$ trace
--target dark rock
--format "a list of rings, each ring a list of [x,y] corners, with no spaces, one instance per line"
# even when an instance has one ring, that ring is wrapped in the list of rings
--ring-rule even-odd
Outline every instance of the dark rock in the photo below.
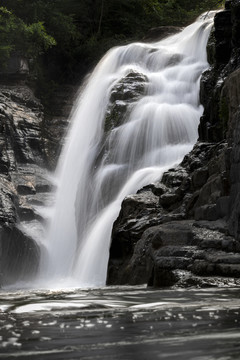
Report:
[[[168,193],[160,196],[159,200],[159,204],[164,208],[168,208],[173,205],[177,203],[176,202],[180,201],[179,200],[179,196],[175,193]]]
[[[20,221],[24,222],[29,221],[29,229],[33,228],[31,223],[38,220],[39,224],[43,221],[42,216],[40,216],[34,203],[34,197],[39,198],[39,192],[49,191],[51,187],[46,171],[42,169],[42,166],[46,167],[46,160],[43,137],[43,108],[38,99],[36,99],[32,91],[25,85],[13,84],[15,85],[6,85],[0,85],[0,168],[1,172],[0,177],[0,245],[1,249],[0,260],[1,283],[5,285],[18,281],[28,280],[36,274],[39,260],[39,249],[34,239],[23,230],[23,225],[20,230]]]
[[[231,16],[231,12],[230,10],[227,10],[219,12],[215,15],[214,21],[215,29],[216,46],[215,49],[215,57],[217,64],[226,63],[229,61],[231,54],[232,46],[231,48],[232,29]]]
[[[115,221],[112,234],[112,243],[110,251],[112,258],[124,258],[124,256],[131,256],[135,244],[140,238],[144,231],[147,227],[152,226],[158,223],[160,218],[159,208],[158,203],[158,198],[151,191],[146,191],[139,194],[129,196],[124,199],[118,219]]]
[[[27,205],[28,204],[20,204],[18,207],[18,216],[20,221],[28,221],[36,219],[36,216],[32,207]]]
[[[229,196],[224,196],[219,198],[218,197],[216,204],[217,216],[218,218],[222,218],[228,216],[229,212],[229,208],[230,198]]]
[[[56,88],[51,98],[51,113],[45,113],[43,124],[43,138],[46,158],[47,166],[51,169],[55,169],[62,147],[63,146],[67,128],[69,127],[69,121],[71,111],[75,109],[74,105],[78,94],[78,86],[68,85],[63,85],[60,87]]]
[[[16,195],[16,190],[11,181],[5,177],[4,176],[0,176],[1,191],[0,192],[0,224],[13,224],[16,222],[17,218],[16,206],[15,202],[17,194]]]
[[[14,159],[18,162],[38,163],[39,165],[44,164],[44,148],[42,138],[42,123],[43,119],[42,106],[38,100],[34,96],[31,90],[25,86],[15,86],[9,87],[1,85],[0,88],[0,112],[2,129],[4,136],[3,141],[7,142],[4,147],[10,160],[10,166],[14,164]]]
[[[171,222],[154,227],[148,230],[149,232],[148,236],[150,236],[152,240],[151,241],[153,249],[157,250],[159,247],[172,245],[171,246],[177,245],[178,246],[191,245],[193,241],[192,221],[177,221],[175,222]]]
[[[175,285],[179,280],[178,274],[171,270],[162,268],[163,267],[157,268],[159,267],[155,266],[152,271],[152,278],[151,276],[147,284],[148,286],[152,286],[156,288],[159,287],[169,287]]]
[[[208,260],[214,263],[219,264],[240,264],[240,254],[234,254],[222,252],[221,253],[213,254],[208,254]]]
[[[230,10],[231,8],[231,0],[226,0],[225,3],[225,8],[226,10]]]
[[[191,267],[191,269],[192,273],[197,275],[204,276],[214,275],[215,273],[215,269],[216,269],[215,265],[203,260],[196,260]]]
[[[36,273],[38,269],[39,255],[39,248],[33,240],[27,236],[14,226],[15,227],[1,227],[0,230],[1,263],[0,267],[1,277],[1,283],[4,285],[14,283],[18,281],[24,281],[32,279]]]
[[[203,167],[199,169],[196,169],[196,171],[194,171],[192,178],[192,184],[195,189],[201,188],[206,183],[209,176],[208,168],[207,167]]]
[[[186,245],[191,245],[194,241],[193,235],[191,227],[191,222],[173,222],[153,227],[150,227],[142,234],[141,239],[137,241],[135,245],[131,247],[131,251],[128,252],[127,257],[123,252],[116,248],[116,244],[113,243],[111,247],[111,253],[115,248],[115,253],[110,255],[108,279],[107,280],[108,284],[115,284],[119,283],[124,284],[131,284],[135,282],[139,284],[150,282],[149,277],[151,277],[154,284],[157,284],[152,273],[152,269],[155,268],[154,272],[161,267],[164,268],[168,264],[167,268],[174,268],[178,263],[178,267],[183,268],[190,261],[188,255],[184,259],[181,255],[176,259],[170,256],[164,257],[158,252],[164,247],[174,247],[175,252],[176,250],[175,246],[182,247]],[[121,241],[123,245],[123,238]]]
[[[240,276],[240,266],[238,263],[237,265],[233,264],[217,264],[216,267],[216,274],[221,276],[230,277],[235,277],[239,278]]]
[[[194,216],[195,220],[205,220],[214,221],[218,219],[217,206],[214,204],[210,205],[204,205],[196,208],[195,210],[195,214]]]
[[[167,192],[168,190],[168,188],[161,182],[157,182],[148,185],[137,191],[137,194],[150,190],[155,196],[160,196]]]
[[[239,50],[240,46],[240,8],[240,4],[239,0],[233,0],[231,4],[232,18],[232,22],[233,26],[232,31],[232,45]]]
[[[216,230],[222,233],[227,233],[227,229],[228,229],[226,220],[221,219],[219,219],[215,221],[204,221],[206,220],[201,221],[197,221],[193,223],[194,227],[205,228],[211,230]]]
[[[106,115],[104,128],[105,132],[107,132],[114,128],[121,125],[124,121],[125,117],[128,107],[132,105],[144,94],[146,86],[147,80],[146,76],[133,70],[120,80],[113,88],[111,92],[110,99],[110,104],[108,107]]]
[[[207,182],[200,190],[198,199],[196,203],[196,207],[202,206],[206,206],[203,204],[214,204],[221,195],[222,197],[223,193],[222,180],[220,175],[213,175],[213,176],[209,178]]]
[[[179,166],[177,168],[171,169],[164,173],[162,179],[162,183],[168,187],[177,187],[181,185],[184,179],[185,179],[188,177],[188,173],[187,172],[183,167]]]
[[[178,272],[179,276],[179,280],[177,283],[177,287],[184,287],[182,288],[191,287],[205,288],[212,287],[210,288],[217,287],[232,287],[239,286],[240,282],[239,278],[227,277],[223,277],[218,275],[212,276],[197,276],[193,274],[190,272],[184,271],[180,271],[182,272]]]
[[[221,105],[220,110],[220,114],[222,122],[224,123],[228,130],[228,137],[229,141],[233,141],[234,135],[234,131],[236,131],[236,124],[234,116],[238,109],[240,101],[240,93],[239,89],[240,75],[240,69],[237,70],[230,74],[224,83],[220,96],[220,103]]]

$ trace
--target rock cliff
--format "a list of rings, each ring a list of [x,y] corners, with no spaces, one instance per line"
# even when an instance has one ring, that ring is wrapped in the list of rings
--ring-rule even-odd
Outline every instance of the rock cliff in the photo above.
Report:
[[[45,179],[45,174],[41,167],[44,163],[45,158],[42,133],[43,110],[41,105],[27,86],[14,84],[16,85],[0,85],[0,117],[1,121],[0,126],[0,170],[1,168],[0,181],[1,188],[0,195],[0,234],[1,256],[1,274],[3,283],[13,281],[16,276],[20,279],[27,277],[37,269],[38,257],[38,247],[25,232],[20,221],[29,221],[36,218],[37,214],[31,205],[37,192],[45,191],[47,185]]]
[[[135,195],[128,196],[123,202],[120,214],[113,227],[108,272],[108,284],[138,284],[147,283],[152,286],[189,286],[193,285],[204,286],[211,285],[240,284],[240,194],[240,161],[239,157],[240,149],[240,32],[240,0],[226,1],[225,9],[217,13],[214,20],[214,27],[208,42],[208,55],[210,67],[202,76],[201,85],[201,101],[205,109],[199,125],[199,140],[192,150],[177,168],[171,169],[163,175],[161,180],[142,189]]]
[[[62,137],[65,131],[70,110],[69,102],[66,100],[67,94],[72,93],[72,89],[67,88],[61,91],[65,96],[58,94],[57,99],[61,104],[55,103],[55,116],[51,117],[52,122],[44,112],[43,107],[26,83],[26,75],[20,75],[16,72],[3,75],[0,87],[0,284],[9,284],[13,282],[31,279],[37,272],[39,260],[39,245],[44,237],[44,225],[46,218],[45,207],[51,200],[51,193],[53,186],[50,174],[47,169],[55,167]],[[59,121],[54,121],[57,116]]]

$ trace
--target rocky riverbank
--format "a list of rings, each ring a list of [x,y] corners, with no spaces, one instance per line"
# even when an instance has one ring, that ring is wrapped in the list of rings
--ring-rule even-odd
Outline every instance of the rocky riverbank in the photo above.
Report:
[[[113,227],[108,276],[108,284],[138,284],[147,283],[152,286],[169,286],[173,285],[186,286],[197,285],[201,286],[225,284],[240,284],[240,226],[239,222],[240,204],[239,200],[240,180],[239,150],[240,90],[240,15],[240,1],[226,1],[225,10],[216,14],[212,33],[208,45],[208,53],[210,68],[203,74],[201,82],[201,101],[205,109],[199,128],[199,141],[179,166],[166,172],[161,180],[142,189],[135,195],[128,196],[123,202],[121,211]]]

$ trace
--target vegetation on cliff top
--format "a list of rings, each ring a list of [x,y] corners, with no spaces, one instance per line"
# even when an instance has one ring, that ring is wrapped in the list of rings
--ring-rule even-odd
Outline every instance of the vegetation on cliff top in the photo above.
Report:
[[[202,12],[221,6],[222,0],[173,0],[67,0],[0,0],[0,70],[4,65],[13,51],[30,59],[32,66],[31,72],[37,78],[39,91],[46,95],[46,88],[51,84],[74,81],[78,80],[96,63],[106,50],[115,45],[119,45],[131,40],[138,40],[142,38],[149,28],[158,26],[171,25],[184,26],[191,22]]]

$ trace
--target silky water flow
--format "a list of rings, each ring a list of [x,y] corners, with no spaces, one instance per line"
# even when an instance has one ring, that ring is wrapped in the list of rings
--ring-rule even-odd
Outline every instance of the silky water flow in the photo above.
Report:
[[[203,109],[199,101],[200,78],[203,71],[208,67],[206,51],[206,47],[213,20],[213,14],[207,14],[177,34],[155,43],[136,43],[111,49],[101,60],[86,83],[77,100],[71,116],[71,126],[60,158],[56,176],[58,183],[55,205],[47,236],[41,251],[39,282],[47,282],[80,287],[100,286],[105,285],[112,226],[119,213],[122,201],[127,195],[132,194],[145,185],[160,179],[164,171],[178,164],[192,148],[198,137],[198,125]],[[127,114],[120,124],[108,132],[104,131],[107,111],[109,107],[112,90],[130,72],[144,79],[144,95],[129,106]]]

